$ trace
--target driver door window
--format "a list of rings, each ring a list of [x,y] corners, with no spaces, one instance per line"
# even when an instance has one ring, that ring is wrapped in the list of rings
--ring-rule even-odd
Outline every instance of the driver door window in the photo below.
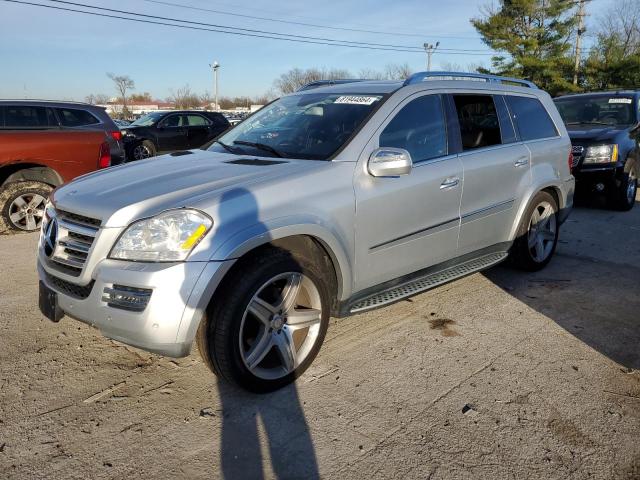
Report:
[[[379,147],[392,147],[405,149],[409,152],[414,163],[415,163],[447,155],[447,138],[444,114],[441,97],[437,95],[426,95],[412,101],[403,107],[400,111],[386,127],[380,135],[379,142]]]

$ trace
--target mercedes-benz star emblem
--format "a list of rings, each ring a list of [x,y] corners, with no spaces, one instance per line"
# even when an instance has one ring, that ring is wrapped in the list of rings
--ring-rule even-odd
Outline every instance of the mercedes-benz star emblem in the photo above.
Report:
[[[44,253],[50,258],[55,250],[58,234],[58,229],[57,220],[53,217],[46,226],[44,234],[44,243],[43,247],[44,249]]]

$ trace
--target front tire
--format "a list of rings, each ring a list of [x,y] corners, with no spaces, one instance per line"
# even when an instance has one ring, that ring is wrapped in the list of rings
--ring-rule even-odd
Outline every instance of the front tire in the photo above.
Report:
[[[549,192],[541,191],[536,194],[524,214],[514,243],[511,250],[510,255],[512,262],[516,267],[529,271],[538,271],[545,267],[550,261],[555,251],[559,234],[558,205],[554,197]]]
[[[39,229],[43,219],[46,200],[52,190],[51,186],[42,182],[36,181],[20,181],[16,182],[11,182],[3,186],[0,190],[0,233],[4,233],[8,231],[14,231],[31,232]]]
[[[307,369],[319,351],[325,336],[329,321],[330,300],[329,293],[321,272],[311,261],[293,255],[286,251],[273,248],[259,256],[241,260],[222,285],[199,328],[196,339],[203,360],[215,374],[245,389],[259,393],[272,391],[291,383]]]
[[[609,200],[612,207],[622,211],[628,211],[632,209],[636,201],[637,188],[638,180],[635,172],[632,168],[628,173],[623,173],[621,180],[618,182],[614,182]]]
[[[156,156],[157,152],[155,145],[150,140],[144,140],[133,147],[132,152],[132,158],[135,160],[142,160]]]

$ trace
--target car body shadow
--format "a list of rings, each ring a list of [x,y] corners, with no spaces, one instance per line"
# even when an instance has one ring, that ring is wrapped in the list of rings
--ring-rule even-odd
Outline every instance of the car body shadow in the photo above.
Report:
[[[640,369],[640,204],[630,212],[594,211],[592,207],[576,209],[566,224],[561,228],[560,239],[555,257],[543,270],[533,273],[518,271],[508,265],[500,266],[483,273],[488,279],[525,304],[552,320],[572,335],[625,368]],[[636,230],[632,230],[633,224],[637,224]]]

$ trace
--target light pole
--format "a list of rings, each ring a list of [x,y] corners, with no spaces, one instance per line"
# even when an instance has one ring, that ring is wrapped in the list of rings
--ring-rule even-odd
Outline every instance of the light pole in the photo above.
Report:
[[[427,54],[427,71],[431,71],[431,63],[432,55],[434,52],[439,46],[439,42],[436,42],[436,45],[432,44],[424,43],[423,46]]]
[[[214,81],[215,103],[215,110],[217,111],[219,110],[218,99],[218,69],[220,68],[220,64],[216,61],[213,62],[213,63],[209,65],[213,70],[214,76]]]

